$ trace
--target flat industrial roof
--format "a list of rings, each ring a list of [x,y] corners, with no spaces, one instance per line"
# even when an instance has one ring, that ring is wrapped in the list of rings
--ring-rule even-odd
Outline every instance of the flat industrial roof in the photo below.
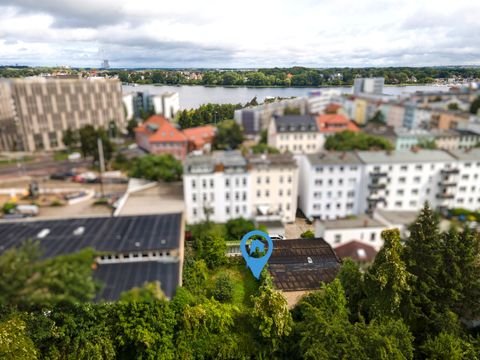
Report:
[[[117,300],[122,292],[127,291],[135,287],[141,287],[144,283],[149,282],[159,281],[161,288],[165,295],[169,298],[173,297],[176,289],[180,282],[180,269],[179,262],[168,262],[147,261],[143,262],[99,264],[94,273],[94,277],[101,282],[102,286],[101,290],[97,294],[96,300],[105,300],[110,301]]]
[[[347,164],[360,164],[362,163],[358,156],[357,156],[355,152],[351,151],[344,152],[324,152],[313,154],[309,154],[305,155],[311,165],[326,165]]]
[[[383,224],[377,220],[370,217],[364,214],[360,214],[360,215],[350,218],[334,220],[327,220],[321,221],[325,228],[326,229],[344,229],[349,228],[347,229],[360,228],[373,228],[384,227],[384,224]]]
[[[182,213],[138,216],[104,217],[33,221],[29,220],[6,222],[0,222],[0,253],[9,248],[18,246],[26,240],[38,240],[44,256],[48,258],[63,254],[73,253],[87,247],[91,247],[98,251],[117,252],[143,251],[165,249],[172,249],[180,247]]]

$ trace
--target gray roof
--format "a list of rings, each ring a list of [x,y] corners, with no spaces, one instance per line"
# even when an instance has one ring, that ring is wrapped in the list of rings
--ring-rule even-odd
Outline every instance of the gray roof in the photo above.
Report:
[[[460,150],[449,150],[449,153],[454,157],[459,160],[464,161],[480,161],[480,148],[472,148],[474,149]]]
[[[361,164],[361,161],[355,152],[351,151],[347,152],[325,152],[313,154],[309,154],[305,155],[307,159],[311,165],[328,165],[351,164]]]
[[[213,157],[216,164],[222,164],[226,167],[242,167],[246,166],[246,160],[242,154],[239,150],[234,150],[230,151],[217,151],[213,152]]]
[[[280,116],[275,118],[275,123],[277,132],[281,133],[302,132],[317,132],[318,130],[317,124],[314,116],[306,115],[288,115],[284,116]]]
[[[329,220],[321,221],[325,229],[342,229],[363,228],[382,228],[386,226],[381,222],[366,215],[362,214],[352,218],[333,220]]]
[[[441,150],[399,150],[395,151],[357,151],[357,154],[361,161],[367,164],[382,164],[401,163],[424,162],[448,162],[456,160],[448,152]]]
[[[268,154],[250,155],[246,158],[250,166],[257,167],[297,167],[297,163],[291,154],[285,153],[283,154]]]
[[[185,158],[184,164],[184,173],[188,174],[193,173],[209,173],[213,172],[215,168],[215,164],[214,160],[211,155],[190,155]]]
[[[395,225],[409,225],[415,221],[418,216],[419,212],[417,211],[394,211],[378,209],[375,211],[384,219],[389,223]]]

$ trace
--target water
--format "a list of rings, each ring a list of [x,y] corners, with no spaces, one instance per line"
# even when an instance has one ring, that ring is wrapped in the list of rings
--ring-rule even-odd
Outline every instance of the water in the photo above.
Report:
[[[255,96],[260,103],[267,97],[293,97],[305,96],[311,91],[321,91],[321,88],[261,88],[239,87],[216,87],[194,86],[165,86],[143,85],[134,86],[128,85],[123,85],[123,93],[128,93],[134,91],[146,92],[150,94],[161,94],[167,92],[178,92],[180,99],[180,108],[183,109],[197,108],[199,105],[209,103],[230,103],[235,104],[239,103],[244,104],[248,102]],[[407,93],[413,93],[417,91],[448,91],[449,86],[437,86],[425,85],[423,86],[385,86],[384,91],[385,94],[395,96]],[[337,89],[343,93],[352,93],[352,87],[334,87],[325,89]]]

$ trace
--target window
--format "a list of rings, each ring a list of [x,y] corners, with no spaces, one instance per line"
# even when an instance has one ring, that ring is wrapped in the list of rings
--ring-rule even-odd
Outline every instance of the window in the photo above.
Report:
[[[420,183],[421,179],[420,177],[414,177],[414,182],[416,183]]]
[[[235,180],[235,184],[238,188],[239,184],[239,180],[237,177]]]
[[[330,204],[329,202],[327,205],[326,203],[326,209],[329,210],[330,210],[331,205]]]
[[[341,205],[342,204],[338,203],[336,205],[337,210],[340,210],[341,209]]]
[[[270,179],[267,175],[266,180],[266,184],[269,184],[270,183]]]
[[[341,241],[341,234],[335,234],[335,243],[340,243]]]
[[[463,193],[464,192],[466,192],[466,188],[467,187],[463,186],[459,188],[459,191]]]
[[[348,191],[347,193],[347,197],[352,198],[355,196],[355,192],[353,191]]]
[[[321,192],[314,192],[314,197],[317,198],[321,198]]]
[[[214,187],[214,183],[213,179],[210,179],[210,187],[213,188]]]
[[[230,200],[230,193],[227,192],[225,195],[225,197],[227,201]]]
[[[197,209],[195,208],[193,208],[193,215],[196,216],[197,216]]]
[[[346,207],[348,208],[346,209],[353,209],[354,205],[353,203],[347,203]]]
[[[376,233],[372,232],[370,235],[370,241],[372,241],[372,242],[376,240]]]
[[[344,167],[342,166],[340,166],[340,172],[343,172],[344,171]]]
[[[279,196],[283,196],[283,190],[280,189],[279,192]]]
[[[225,186],[228,187],[229,187],[230,184],[229,179],[226,179],[225,182]]]
[[[422,170],[423,168],[423,166],[421,165],[416,165],[415,168],[417,170]]]
[[[319,166],[321,167],[316,167],[316,172],[319,173],[323,172],[323,167]]]
[[[338,181],[339,185],[343,185],[343,179],[339,179]]]
[[[196,187],[196,182],[193,178],[191,182],[191,186],[194,190]]]
[[[286,205],[286,209],[287,211],[290,210],[290,205],[288,202]]]
[[[279,181],[281,185],[283,182],[283,176],[280,176]]]
[[[290,175],[288,178],[288,183],[292,183],[292,178]]]
[[[266,190],[265,192],[265,196],[268,197],[269,197],[269,193],[270,195],[269,190]]]
[[[192,201],[195,202],[196,202],[196,194],[192,194]]]
[[[244,186],[246,186],[247,182],[247,179],[245,178],[243,178],[243,182],[242,180]]]
[[[206,186],[207,184],[205,179],[203,179],[202,182],[202,187],[205,188],[206,188]]]
[[[404,177],[400,177],[399,179],[399,183],[403,183],[402,184],[406,182],[406,178]]]
[[[410,206],[415,207],[417,204],[418,203],[414,200],[411,200],[409,204]]]
[[[398,207],[402,207],[402,202],[401,201],[397,201],[396,203],[395,201],[395,206]]]
[[[323,184],[323,181],[321,179],[317,179],[316,181],[315,179],[315,185],[319,185],[319,186]]]
[[[333,180],[331,179],[328,180],[328,185],[333,185]]]
[[[239,214],[240,210],[239,211],[239,206],[236,206],[235,209],[235,213],[238,214]]]
[[[261,191],[259,190],[257,190],[257,197],[261,197]]]
[[[257,177],[257,184],[261,184],[261,177]]]
[[[242,195],[242,200],[245,201],[246,201],[246,196],[247,198],[246,192],[243,192]]]
[[[287,191],[287,195],[290,196],[291,195],[291,191],[289,188]]]
[[[351,166],[350,169],[352,171],[356,171],[357,170],[357,166]]]
[[[406,171],[408,170],[408,166],[404,165],[403,164],[400,168],[400,170],[405,172]]]
[[[229,215],[230,213],[230,207],[226,207],[225,211],[226,209],[226,214]]]
[[[379,172],[380,170],[380,166],[376,166],[372,169],[376,172]]]
[[[462,175],[462,180],[468,180],[469,179],[469,175],[465,174],[467,175]]]
[[[404,195],[404,190],[400,189],[401,190],[397,190],[397,195]]]
[[[207,195],[205,192],[203,195],[203,201],[207,201]]]
[[[338,191],[337,193],[337,197],[342,197],[342,191]]]
[[[237,192],[235,192],[235,200],[238,201],[239,199],[239,193]]]

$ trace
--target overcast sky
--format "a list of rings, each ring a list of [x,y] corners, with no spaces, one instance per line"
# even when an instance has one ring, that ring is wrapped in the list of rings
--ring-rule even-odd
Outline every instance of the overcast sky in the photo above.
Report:
[[[212,0],[0,0],[0,64],[45,65],[65,65],[85,67],[98,67],[104,57],[109,60],[112,67],[264,67],[301,65],[314,67],[361,66],[480,65],[480,0],[466,0],[264,0],[218,1]]]

